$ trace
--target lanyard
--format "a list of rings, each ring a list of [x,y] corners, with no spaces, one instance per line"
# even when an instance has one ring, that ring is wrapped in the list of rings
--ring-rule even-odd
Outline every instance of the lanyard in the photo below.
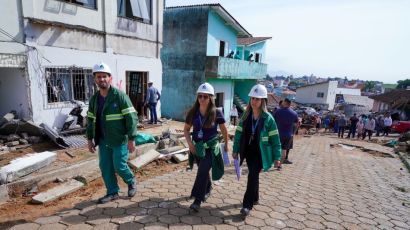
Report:
[[[259,118],[257,119],[255,124],[254,125],[254,120],[253,113],[251,118],[252,120],[252,132],[251,136],[249,140],[249,146],[254,139],[254,137],[257,125],[258,125],[259,119]]]
[[[200,124],[201,124],[200,129],[197,135],[199,139],[202,139],[203,137],[203,133],[202,128],[204,124],[204,123],[206,120],[206,118],[204,122],[202,122],[202,118],[201,114],[199,114],[199,118]]]

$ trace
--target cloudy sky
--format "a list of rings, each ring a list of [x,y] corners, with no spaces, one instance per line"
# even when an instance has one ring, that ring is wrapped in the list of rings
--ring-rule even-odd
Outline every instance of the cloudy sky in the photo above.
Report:
[[[410,78],[410,0],[222,0],[218,1],[200,0],[166,0],[166,6],[186,5],[210,3],[219,3],[244,27],[254,36],[270,36],[274,38],[268,42],[266,57],[269,74],[290,75],[299,76],[313,74],[320,77],[342,77],[346,76],[350,79],[377,80],[389,83],[395,83],[399,80]]]

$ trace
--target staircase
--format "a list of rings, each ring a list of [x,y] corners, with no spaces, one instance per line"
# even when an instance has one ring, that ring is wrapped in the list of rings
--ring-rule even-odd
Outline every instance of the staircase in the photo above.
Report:
[[[238,112],[244,112],[246,110],[247,104],[246,102],[242,100],[239,96],[235,94],[234,97],[234,104],[237,106]]]

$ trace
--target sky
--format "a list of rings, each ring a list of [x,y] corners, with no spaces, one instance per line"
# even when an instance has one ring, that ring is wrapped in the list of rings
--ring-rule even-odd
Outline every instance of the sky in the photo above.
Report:
[[[319,77],[339,77],[351,79],[372,80],[388,83],[395,83],[399,80],[410,79],[410,0],[221,0],[217,1],[199,0],[166,0],[166,6],[178,6],[211,3],[219,3],[250,33],[255,37],[262,36],[274,37],[267,42],[266,58],[264,62],[268,64],[268,74],[273,75],[289,75],[300,76],[312,74]]]

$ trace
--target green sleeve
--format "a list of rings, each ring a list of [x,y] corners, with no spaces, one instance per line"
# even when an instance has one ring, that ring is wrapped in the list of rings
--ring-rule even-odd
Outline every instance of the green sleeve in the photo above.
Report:
[[[269,140],[271,144],[273,149],[272,151],[273,155],[273,159],[274,161],[282,159],[281,158],[281,153],[282,153],[280,140],[279,138],[279,134],[276,123],[273,117],[271,117],[271,123],[270,121],[269,131],[268,136],[269,134]]]
[[[137,134],[137,130],[138,118],[137,113],[131,102],[130,98],[125,94],[122,94],[121,107],[121,112],[124,117],[125,121],[126,130],[127,132],[126,134],[129,140],[133,140],[136,138]]]
[[[94,133],[96,118],[96,114],[94,114],[95,96],[92,96],[89,102],[89,105],[87,115],[87,124],[86,135],[88,140],[92,140],[94,137]]]
[[[233,148],[233,153],[239,153],[240,149],[240,142],[243,131],[243,121],[241,120],[238,125],[235,132]]]

